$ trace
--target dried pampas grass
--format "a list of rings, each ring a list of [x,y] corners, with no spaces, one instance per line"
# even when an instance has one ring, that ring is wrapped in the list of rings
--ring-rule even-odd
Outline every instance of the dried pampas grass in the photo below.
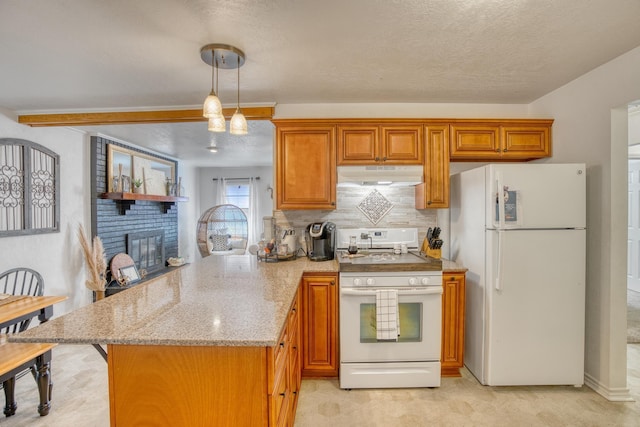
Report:
[[[93,238],[92,246],[90,245],[86,235],[82,226],[79,224],[78,231],[78,235],[83,252],[87,268],[89,278],[85,282],[86,287],[93,291],[104,291],[106,287],[106,271],[107,265],[105,257],[103,245],[101,239],[97,236]]]

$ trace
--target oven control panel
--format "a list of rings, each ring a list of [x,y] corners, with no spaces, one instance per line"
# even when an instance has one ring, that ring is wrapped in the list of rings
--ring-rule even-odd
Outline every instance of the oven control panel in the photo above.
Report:
[[[340,273],[340,286],[344,288],[360,288],[364,287],[373,288],[387,287],[392,288],[403,288],[412,287],[410,288],[433,286],[442,286],[442,273],[439,271],[431,271],[427,272],[409,272],[400,274],[396,273],[385,273],[381,272],[371,273]]]

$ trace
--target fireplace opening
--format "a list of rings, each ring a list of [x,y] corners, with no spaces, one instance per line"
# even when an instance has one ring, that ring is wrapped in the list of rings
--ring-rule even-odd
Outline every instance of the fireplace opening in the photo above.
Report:
[[[133,260],[139,271],[146,270],[147,274],[155,272],[165,268],[164,230],[155,230],[143,232],[127,234],[127,253]]]

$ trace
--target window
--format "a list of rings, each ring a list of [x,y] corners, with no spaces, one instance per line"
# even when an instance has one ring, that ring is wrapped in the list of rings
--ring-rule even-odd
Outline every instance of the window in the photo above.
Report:
[[[59,156],[55,153],[36,143],[19,139],[4,138],[0,140],[0,237],[9,236],[55,232],[59,231],[59,201],[60,197],[59,182]]]
[[[250,198],[250,185],[248,181],[242,180],[230,180],[225,183],[225,197],[226,203],[234,205],[240,208],[244,212],[247,217],[249,217]]]

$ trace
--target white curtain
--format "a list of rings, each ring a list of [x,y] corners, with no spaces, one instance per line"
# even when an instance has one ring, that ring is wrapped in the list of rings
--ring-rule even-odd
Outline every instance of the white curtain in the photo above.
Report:
[[[258,179],[251,177],[250,182],[249,214],[248,235],[249,245],[258,243],[260,239],[261,220],[260,216],[259,191]]]
[[[222,178],[222,177],[217,179],[216,184],[217,182],[216,187],[215,206],[226,204],[226,182],[225,178]]]

